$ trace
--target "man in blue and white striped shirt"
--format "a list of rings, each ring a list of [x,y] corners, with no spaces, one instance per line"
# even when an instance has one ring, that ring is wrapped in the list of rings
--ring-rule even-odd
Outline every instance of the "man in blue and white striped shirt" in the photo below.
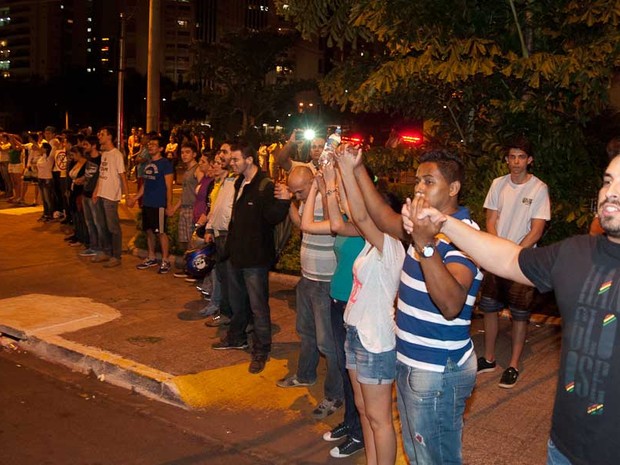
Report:
[[[363,170],[357,170],[356,175],[360,182],[371,217],[383,231],[405,239],[412,240],[403,267],[396,315],[398,404],[405,451],[411,464],[428,464],[461,463],[462,426],[465,403],[471,394],[475,383],[477,366],[472,342],[469,335],[471,313],[482,277],[479,269],[472,260],[452,245],[448,237],[434,234],[435,228],[428,219],[416,222],[410,235],[404,231],[401,216],[391,214],[364,180]],[[446,151],[433,151],[422,155],[417,172],[414,198],[403,207],[403,215],[414,216],[418,210],[430,205],[443,213],[461,220],[478,229],[477,225],[469,219],[469,211],[458,204],[459,193],[464,181],[464,167],[460,158]]]

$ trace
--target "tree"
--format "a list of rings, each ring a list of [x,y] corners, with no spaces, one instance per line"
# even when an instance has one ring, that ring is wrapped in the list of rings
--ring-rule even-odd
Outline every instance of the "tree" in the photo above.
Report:
[[[594,196],[603,158],[603,141],[592,139],[590,128],[608,108],[608,92],[612,77],[620,64],[620,0],[510,0],[491,2],[478,0],[277,0],[278,8],[288,18],[295,21],[304,38],[323,36],[334,46],[369,51],[373,53],[351,53],[347,59],[337,64],[319,85],[325,101],[355,111],[384,111],[435,122],[429,144],[454,146],[466,156],[470,177],[469,201],[479,206],[492,178],[502,173],[502,144],[513,135],[524,132],[533,140],[536,150],[536,173],[549,184],[554,206],[553,236],[567,235],[566,222],[581,228],[588,221],[589,201]]]
[[[276,66],[286,67],[291,65],[287,61],[287,52],[297,35],[286,34],[270,30],[264,30],[259,32],[244,31],[227,35],[219,43],[210,45],[198,44],[195,51],[196,57],[192,80],[198,84],[198,88],[188,91],[178,93],[179,97],[186,98],[191,105],[208,113],[212,122],[227,128],[229,133],[234,133],[239,128],[245,135],[251,127],[262,119],[273,115],[283,103],[289,106],[298,87],[287,82],[268,78],[275,76]]]

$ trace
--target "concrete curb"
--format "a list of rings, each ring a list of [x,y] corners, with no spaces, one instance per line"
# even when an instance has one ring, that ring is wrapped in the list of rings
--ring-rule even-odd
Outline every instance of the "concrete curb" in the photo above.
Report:
[[[94,375],[101,381],[131,390],[150,398],[187,409],[188,405],[183,401],[178,389],[173,381],[175,376],[124,358],[116,354],[70,341],[58,336],[53,336],[42,338],[28,335],[17,329],[3,326],[0,332],[19,339],[17,343],[21,349],[30,352],[47,361],[63,365],[77,372]]]

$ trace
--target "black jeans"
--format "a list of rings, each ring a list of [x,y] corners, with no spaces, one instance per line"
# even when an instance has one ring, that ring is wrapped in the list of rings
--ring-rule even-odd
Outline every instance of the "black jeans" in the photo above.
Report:
[[[363,435],[358,411],[355,405],[353,389],[346,366],[345,346],[346,332],[343,316],[347,302],[342,301],[332,298],[330,310],[333,336],[336,348],[336,358],[343,380],[344,403],[345,407],[344,418],[344,422],[348,429],[348,435],[358,441],[363,442]]]

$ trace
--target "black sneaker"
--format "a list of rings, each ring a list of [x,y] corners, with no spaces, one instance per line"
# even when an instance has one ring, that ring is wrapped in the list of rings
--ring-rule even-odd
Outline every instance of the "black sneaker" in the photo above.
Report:
[[[349,429],[347,425],[343,422],[336,426],[331,430],[323,434],[323,439],[330,442],[339,440],[347,436]]]
[[[519,373],[516,369],[512,367],[508,367],[503,373],[499,383],[499,387],[508,389],[513,388],[516,383],[518,379]]]
[[[331,449],[330,452],[330,456],[337,458],[345,458],[350,456],[364,449],[364,445],[362,442],[350,437],[348,437],[343,443],[338,446]]]
[[[479,357],[477,361],[477,372],[480,373],[492,372],[496,370],[496,365],[497,367],[496,361],[489,362],[483,357]]]
[[[170,263],[166,261],[162,261],[158,271],[158,274],[166,274],[170,271],[171,267],[171,265]]]
[[[217,350],[230,350],[234,349],[239,350],[244,350],[248,348],[249,346],[247,342],[233,343],[230,342],[226,340],[224,340],[219,342],[212,345],[212,349]]]

